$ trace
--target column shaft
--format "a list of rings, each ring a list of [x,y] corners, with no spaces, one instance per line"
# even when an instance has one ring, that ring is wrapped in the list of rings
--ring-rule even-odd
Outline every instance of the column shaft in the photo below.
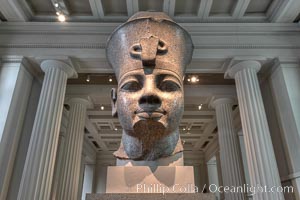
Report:
[[[219,149],[216,153],[215,158],[216,156],[216,161],[217,169],[218,177],[219,185],[225,185],[223,184],[222,171],[221,160],[220,156],[220,152]],[[220,196],[220,200],[224,200],[225,199],[224,194],[225,193],[221,193]]]
[[[227,100],[230,101],[230,99],[218,99],[214,101],[215,105],[217,118],[218,132],[220,151],[220,155],[222,170],[222,175],[223,185],[231,187],[232,186],[236,187],[240,186],[244,186],[245,180],[244,182],[244,178],[243,169],[241,163],[241,157],[240,153],[239,142],[233,126],[232,107],[232,102],[226,102]],[[224,194],[226,200],[245,200],[245,194],[241,192],[232,192]]]
[[[61,62],[57,61],[52,62],[47,60],[43,69],[45,72],[45,76],[38,106],[29,146],[19,190],[18,196],[18,200],[47,200],[50,198],[52,179],[54,168],[59,133],[65,92],[67,79],[71,74],[72,68]],[[57,68],[56,64],[61,65]]]
[[[20,63],[4,63],[0,68],[1,73],[0,76],[0,135],[0,199],[6,199],[8,195],[9,187],[12,181],[14,166],[16,162],[18,147],[20,140],[25,119],[33,81],[33,77],[27,70],[20,60]]]
[[[82,156],[80,166],[79,180],[78,189],[78,197],[77,195],[78,200],[81,200],[83,189],[84,176],[85,168],[85,156],[83,153]]]
[[[53,178],[52,185],[51,198],[52,200],[56,200],[57,191],[59,186],[60,176],[61,178],[61,173],[62,163],[64,158],[63,157],[65,138],[66,137],[62,134],[60,134],[59,138],[57,151],[56,158],[54,173]]]
[[[257,77],[257,73],[260,68],[260,63],[253,61],[245,61],[233,67],[233,73],[231,76],[235,78],[238,98],[240,108],[241,118],[244,135],[249,172],[252,187],[253,186],[260,186],[269,188],[281,186],[277,165],[273,148],[266,116],[262,98],[258,80]],[[280,200],[284,200],[283,194],[275,191],[276,192],[258,192],[254,194],[253,199],[256,200],[269,200],[273,199]]]
[[[59,186],[58,190],[59,190],[57,198],[58,200],[73,199],[78,199],[78,187],[80,175],[81,159],[82,151],[84,136],[84,128],[86,113],[87,105],[79,102],[74,102],[70,104],[69,122],[66,135],[66,139],[64,157],[62,168],[62,172]]]

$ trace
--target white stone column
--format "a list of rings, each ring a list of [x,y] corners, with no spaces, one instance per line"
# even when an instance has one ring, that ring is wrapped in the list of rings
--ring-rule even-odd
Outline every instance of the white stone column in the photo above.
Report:
[[[41,67],[45,74],[42,88],[31,137],[28,151],[18,194],[18,200],[48,200],[50,197],[53,174],[59,135],[64,100],[67,78],[72,76],[76,73],[73,68],[63,62],[55,60],[47,60],[42,62]]]
[[[81,200],[83,189],[84,176],[85,166],[85,161],[86,157],[83,153],[82,156],[80,166],[79,181],[78,188],[78,192],[77,199],[80,200]]]
[[[0,62],[0,199],[7,199],[9,188],[13,174],[14,166],[16,162],[17,153],[23,127],[32,88],[33,79],[33,75],[29,72],[27,63],[23,61],[23,57],[6,56],[8,57],[2,57],[2,65]]]
[[[242,168],[240,151],[238,139],[234,129],[232,111],[232,107],[234,102],[235,101],[231,98],[222,97],[224,98],[219,98],[215,99],[211,102],[211,106],[215,108],[216,112],[218,130],[218,134],[220,151],[220,157],[221,161],[222,173],[223,186],[227,186],[231,187],[232,186],[236,187],[241,186],[243,187],[245,183],[244,179],[243,168]],[[225,200],[245,200],[245,194],[241,192],[232,193],[234,192],[228,192],[224,194],[225,196]]]
[[[84,128],[86,115],[86,111],[87,107],[91,103],[87,100],[82,98],[72,98],[69,102],[70,107],[68,127],[67,129],[65,145],[64,157],[63,161],[61,177],[58,189],[58,195],[56,199],[59,200],[74,199],[74,200],[78,199],[78,187],[80,175],[81,160],[83,143],[84,137]]]
[[[86,164],[84,170],[84,174],[83,189],[81,199],[84,200],[86,199],[86,194],[89,193],[93,193],[93,187],[95,172],[95,164]]]
[[[56,200],[56,196],[59,185],[59,183],[61,175],[62,162],[64,158],[63,159],[63,155],[65,144],[65,133],[60,133],[59,138],[57,150],[55,166],[53,178],[51,192],[51,198],[52,200]]]
[[[219,185],[221,185],[221,186],[225,184],[223,184],[222,171],[221,160],[220,155],[220,151],[219,148],[215,155],[216,159],[217,170],[218,176]],[[224,200],[225,199],[224,194],[225,193],[221,193],[220,196],[220,200]]]
[[[275,136],[279,143],[283,143],[284,150],[285,151],[281,150],[281,155],[286,162],[288,169],[284,169],[284,167],[281,167],[281,179],[285,185],[291,182],[294,188],[295,200],[300,200],[300,147],[300,106],[299,102],[300,96],[299,90],[300,84],[300,66],[298,61],[284,63],[286,62],[281,62],[276,64],[275,69],[270,76],[268,81],[270,85],[272,95],[270,95],[273,101],[275,109],[276,115],[278,121],[278,125],[281,128],[277,131],[278,137]]]
[[[251,184],[253,187],[258,185],[269,188],[276,187],[280,187],[281,185],[278,169],[273,148],[266,116],[258,80],[257,73],[261,69],[261,64],[256,61],[243,61],[236,64],[229,69],[227,73],[228,76],[235,79],[242,124],[244,135],[245,144]],[[260,192],[253,195],[253,200],[283,200],[284,198],[282,193],[276,192]]]
[[[61,123],[60,135],[59,136],[58,145],[57,149],[55,166],[53,178],[52,182],[51,195],[51,200],[56,200],[57,191],[59,186],[59,183],[61,175],[62,163],[64,154],[65,144],[65,138],[67,127],[68,121],[68,117],[69,111],[65,108],[64,107],[63,111]]]

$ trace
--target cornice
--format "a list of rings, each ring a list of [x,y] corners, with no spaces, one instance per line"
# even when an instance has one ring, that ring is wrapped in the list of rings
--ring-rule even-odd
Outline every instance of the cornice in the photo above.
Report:
[[[96,34],[107,35],[111,33],[115,28],[122,23],[80,23],[70,22],[62,24],[57,22],[2,22],[0,28],[0,33],[31,34]],[[266,33],[271,34],[281,34],[295,32],[299,32],[300,28],[297,23],[178,23],[183,27],[191,34],[202,35],[222,35],[227,34],[231,35],[236,33],[249,35]]]
[[[1,59],[1,63],[21,63],[24,58],[24,56],[15,55],[12,55],[8,56],[2,56]]]
[[[79,49],[105,49],[106,45],[106,44],[102,43],[96,44],[98,43],[89,44],[85,43],[79,44],[63,44],[59,43],[59,44],[52,43],[50,44],[0,44],[0,48],[47,48],[64,49],[64,48],[68,49],[72,48]],[[247,44],[229,44],[227,45],[196,45],[195,44],[194,49],[300,49],[300,45],[275,45],[277,44],[271,45]]]
[[[7,22],[0,25],[0,55],[23,55],[38,65],[40,63],[35,61],[38,56],[59,55],[64,55],[70,57],[74,66],[78,73],[110,73],[112,72],[105,58],[105,49],[108,36],[119,23],[68,23],[64,24],[49,22],[44,23],[36,22]],[[261,23],[245,24],[239,23],[235,24],[231,23],[180,23],[184,27],[191,33],[195,48],[193,56],[193,61],[187,69],[188,73],[225,73],[227,61],[236,56],[251,55],[258,54],[271,59],[278,57],[289,58],[299,54],[300,50],[300,25],[293,23]]]
[[[55,48],[59,49],[64,48],[69,48],[86,49],[104,49],[106,45],[101,43],[97,44],[93,43],[94,44],[88,44],[84,43],[80,44],[60,44],[62,43],[57,44],[53,43],[49,44],[31,44],[27,43],[29,44],[0,44],[0,48]]]

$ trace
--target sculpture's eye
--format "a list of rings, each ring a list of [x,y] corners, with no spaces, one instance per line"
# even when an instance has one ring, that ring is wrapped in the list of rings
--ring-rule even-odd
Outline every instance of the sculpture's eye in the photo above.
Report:
[[[134,92],[138,91],[142,88],[140,84],[138,82],[134,81],[132,81],[125,83],[121,88],[121,90],[130,92]]]
[[[175,82],[170,80],[165,80],[167,81],[164,81],[160,84],[158,88],[162,91],[167,92],[172,92],[180,90],[180,86],[176,83]]]

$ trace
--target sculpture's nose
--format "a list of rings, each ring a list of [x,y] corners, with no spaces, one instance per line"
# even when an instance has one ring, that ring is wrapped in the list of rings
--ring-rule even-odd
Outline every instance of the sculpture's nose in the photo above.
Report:
[[[140,108],[144,110],[146,112],[152,112],[158,109],[161,105],[161,100],[157,95],[152,93],[153,94],[146,94],[142,96],[139,100],[139,104]]]
[[[156,80],[154,76],[153,75],[149,75],[148,77],[147,75],[144,84],[143,93],[138,102],[141,109],[149,114],[159,109],[162,103],[162,101],[160,97],[159,96],[158,91],[156,87]]]

